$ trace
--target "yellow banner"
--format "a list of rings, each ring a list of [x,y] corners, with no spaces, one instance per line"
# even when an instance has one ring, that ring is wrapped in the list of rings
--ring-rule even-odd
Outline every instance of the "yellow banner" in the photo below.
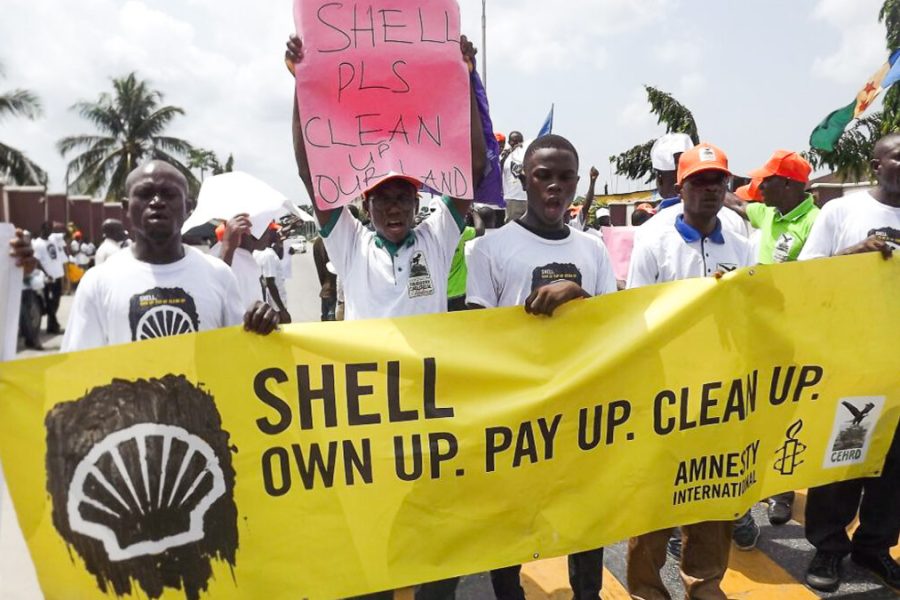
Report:
[[[551,319],[529,316],[517,308],[377,321],[296,325],[266,338],[231,329],[4,364],[0,373],[0,455],[43,590],[50,599],[119,596],[242,598],[338,597],[391,588],[598,547],[646,531],[695,521],[736,518],[755,501],[778,492],[879,473],[900,415],[900,371],[897,367],[897,341],[900,337],[900,262],[871,255],[740,270],[723,278],[684,281],[570,303]]]

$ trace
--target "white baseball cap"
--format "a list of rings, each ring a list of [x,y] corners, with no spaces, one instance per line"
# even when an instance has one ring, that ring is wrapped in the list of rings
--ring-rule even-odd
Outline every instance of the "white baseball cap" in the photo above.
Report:
[[[688,134],[680,133],[670,133],[662,136],[656,140],[651,149],[651,160],[653,168],[658,171],[676,171],[675,154],[683,153],[688,150],[694,147],[694,143]]]

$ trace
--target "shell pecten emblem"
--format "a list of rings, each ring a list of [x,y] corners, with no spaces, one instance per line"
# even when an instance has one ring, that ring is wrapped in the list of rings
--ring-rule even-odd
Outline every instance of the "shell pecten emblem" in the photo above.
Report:
[[[206,442],[177,426],[148,423],[142,423],[110,434],[91,449],[77,466],[69,488],[67,511],[69,522],[73,531],[100,541],[112,562],[143,556],[159,554],[169,549],[198,541],[204,537],[203,519],[212,504],[226,492],[224,477],[218,458]]]

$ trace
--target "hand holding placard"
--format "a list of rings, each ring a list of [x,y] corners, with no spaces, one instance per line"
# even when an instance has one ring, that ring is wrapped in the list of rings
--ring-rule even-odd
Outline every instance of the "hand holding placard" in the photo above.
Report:
[[[473,192],[469,81],[464,61],[459,61],[460,43],[466,63],[474,64],[474,47],[464,39],[460,42],[458,5],[452,0],[438,0],[418,5],[400,0],[373,0],[365,4],[343,5],[317,0],[295,0],[295,18],[302,42],[293,45],[297,54],[295,68],[300,129],[310,170],[309,182],[318,207],[325,210],[341,206],[394,174],[408,176],[435,190],[457,198],[472,198]]]

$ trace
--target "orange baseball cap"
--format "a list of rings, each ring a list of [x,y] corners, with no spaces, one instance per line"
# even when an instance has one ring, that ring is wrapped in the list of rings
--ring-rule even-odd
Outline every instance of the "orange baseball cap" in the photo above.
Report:
[[[728,158],[722,150],[715,146],[704,142],[686,151],[682,154],[678,165],[677,180],[677,184],[681,185],[686,178],[698,173],[705,171],[714,170],[723,172],[730,175],[731,173],[728,167]]]
[[[496,139],[498,143],[502,143],[506,141],[506,136],[502,133],[498,132],[494,134]]]
[[[656,210],[652,204],[644,202],[639,204],[635,207],[635,211],[642,211],[652,215],[656,214]]]
[[[793,151],[783,150],[777,150],[766,163],[762,168],[753,171],[749,173],[750,178],[755,178],[764,179],[771,176],[779,176],[804,183],[808,183],[810,174],[812,170],[810,163],[797,153]]]
[[[762,194],[759,187],[763,179],[753,178],[749,184],[739,187],[735,191],[735,195],[741,199],[748,202],[758,202],[763,200]]]

